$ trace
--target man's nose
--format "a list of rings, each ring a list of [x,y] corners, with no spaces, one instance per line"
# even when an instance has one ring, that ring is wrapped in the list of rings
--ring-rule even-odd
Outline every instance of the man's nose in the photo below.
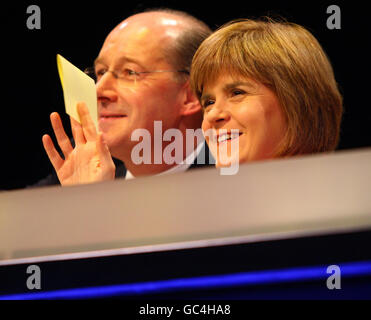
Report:
[[[117,100],[116,80],[114,76],[111,72],[107,72],[97,81],[96,85],[97,95],[98,102],[116,102]]]

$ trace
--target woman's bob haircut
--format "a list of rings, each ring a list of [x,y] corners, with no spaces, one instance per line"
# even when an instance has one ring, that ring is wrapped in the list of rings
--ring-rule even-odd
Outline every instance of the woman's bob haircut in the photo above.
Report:
[[[191,86],[199,100],[205,84],[212,85],[223,74],[238,78],[249,78],[265,85],[275,93],[286,117],[287,129],[285,137],[276,151],[275,157],[282,157],[294,155],[330,151],[336,149],[339,139],[341,118],[343,110],[342,101],[330,62],[321,46],[311,33],[303,27],[293,23],[277,21],[267,18],[263,20],[254,20],[246,19],[233,21],[221,27],[207,38],[198,49],[193,58],[191,69]]]

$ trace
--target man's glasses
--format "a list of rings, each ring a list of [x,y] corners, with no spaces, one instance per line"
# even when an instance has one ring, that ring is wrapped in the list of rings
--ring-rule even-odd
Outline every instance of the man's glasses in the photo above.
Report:
[[[128,84],[135,84],[138,79],[139,81],[141,77],[145,74],[158,73],[171,72],[175,72],[184,73],[189,75],[189,71],[185,70],[161,70],[149,71],[137,72],[130,69],[124,69],[120,71],[109,70],[104,68],[96,70],[94,67],[89,67],[84,70],[85,73],[93,79],[94,79],[95,83],[96,83],[108,72],[112,73],[113,76],[117,79],[119,79],[123,81]]]

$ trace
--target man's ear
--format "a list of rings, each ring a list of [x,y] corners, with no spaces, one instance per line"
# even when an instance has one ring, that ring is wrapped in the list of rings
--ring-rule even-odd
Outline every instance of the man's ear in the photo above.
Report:
[[[181,115],[185,116],[189,116],[199,112],[201,112],[202,109],[198,99],[191,89],[189,82],[188,80],[184,85],[184,89],[183,87],[184,92],[181,110]]]

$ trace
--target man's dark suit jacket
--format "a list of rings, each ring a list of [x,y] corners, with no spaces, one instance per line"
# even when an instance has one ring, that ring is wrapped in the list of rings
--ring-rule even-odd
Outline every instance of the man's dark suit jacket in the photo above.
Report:
[[[204,145],[199,155],[192,164],[187,170],[214,165],[213,159],[211,153],[210,155],[209,149],[205,141]],[[55,185],[59,185],[60,183],[55,171],[46,177],[40,180],[36,183],[28,187],[30,188]],[[124,178],[126,175],[126,169],[124,163],[117,159],[113,158],[114,163],[116,167],[115,178]],[[199,156],[205,153],[205,158],[203,159]],[[199,164],[198,162],[201,162],[203,162]]]

